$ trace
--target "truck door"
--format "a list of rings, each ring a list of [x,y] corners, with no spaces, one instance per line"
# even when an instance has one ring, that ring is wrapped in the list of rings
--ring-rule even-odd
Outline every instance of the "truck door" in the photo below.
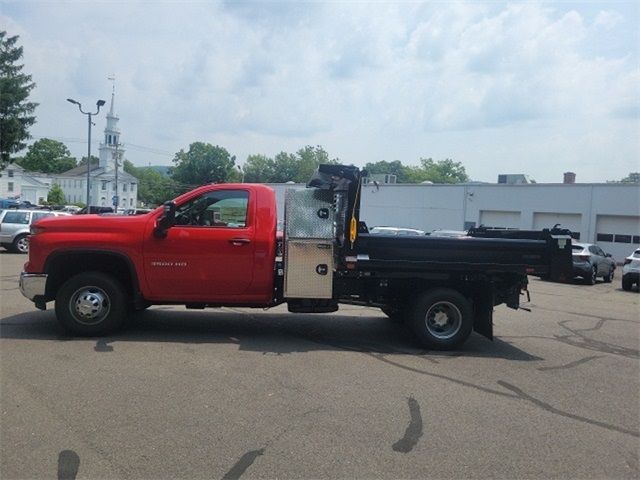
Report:
[[[229,301],[235,296],[241,297],[252,283],[254,259],[254,228],[251,214],[253,203],[248,190],[225,188],[221,188],[203,193],[176,206],[176,224],[169,229],[165,238],[156,238],[151,231],[147,231],[143,255],[146,280],[153,299],[202,302]]]

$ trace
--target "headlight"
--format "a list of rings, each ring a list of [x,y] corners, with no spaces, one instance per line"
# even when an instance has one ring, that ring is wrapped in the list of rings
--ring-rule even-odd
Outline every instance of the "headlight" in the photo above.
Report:
[[[36,225],[32,224],[30,227],[30,233],[31,235],[35,235],[44,231],[44,228],[40,227]]]

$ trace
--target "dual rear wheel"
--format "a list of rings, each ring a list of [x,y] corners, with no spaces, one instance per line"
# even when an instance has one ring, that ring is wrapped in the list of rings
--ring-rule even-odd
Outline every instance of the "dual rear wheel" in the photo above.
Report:
[[[405,307],[388,306],[381,309],[393,321],[406,323],[414,333],[422,345],[429,349],[442,350],[454,349],[464,343],[471,333],[473,326],[473,311],[471,303],[467,298],[457,291],[449,288],[437,288],[428,291],[419,296],[413,303]]]

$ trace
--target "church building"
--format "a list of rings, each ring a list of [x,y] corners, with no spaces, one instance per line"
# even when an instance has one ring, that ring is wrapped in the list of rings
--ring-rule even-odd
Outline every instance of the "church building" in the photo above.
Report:
[[[99,147],[99,163],[91,165],[90,205],[99,206],[115,206],[117,201],[118,208],[135,208],[137,204],[138,180],[122,169],[122,161],[125,151],[120,141],[120,131],[118,127],[119,118],[114,112],[115,92],[112,91],[110,109],[106,117],[107,121],[104,131],[104,137]],[[52,180],[60,186],[64,192],[66,203],[86,202],[86,185],[87,169],[86,165],[81,165],[63,173],[54,175]]]

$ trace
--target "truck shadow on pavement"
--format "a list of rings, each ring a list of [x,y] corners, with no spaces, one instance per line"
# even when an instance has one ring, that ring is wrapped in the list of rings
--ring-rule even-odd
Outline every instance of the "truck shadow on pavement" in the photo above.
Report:
[[[412,333],[405,326],[391,323],[385,316],[351,316],[336,314],[253,313],[249,310],[188,311],[184,310],[164,310],[160,307],[135,314],[125,329],[111,336],[91,339],[96,342],[95,352],[106,353],[117,351],[117,344],[121,342],[138,342],[198,344],[237,344],[240,350],[258,352],[268,355],[280,355],[322,350],[343,350],[367,353],[386,354],[434,356],[438,358],[473,357],[498,358],[516,361],[539,361],[544,359],[530,354],[503,340],[496,339],[492,342],[474,333],[460,350],[446,352],[428,351],[418,345]],[[89,339],[68,336],[61,330],[52,311],[17,314],[0,320],[0,339],[12,339],[62,341],[85,341]]]

